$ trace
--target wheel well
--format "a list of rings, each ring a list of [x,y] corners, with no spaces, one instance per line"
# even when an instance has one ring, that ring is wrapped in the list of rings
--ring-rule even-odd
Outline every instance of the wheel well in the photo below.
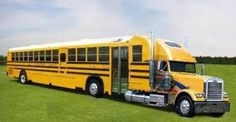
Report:
[[[21,69],[19,74],[19,78],[22,72],[26,73],[24,69]]]
[[[89,83],[90,80],[92,79],[96,79],[102,87],[104,91],[104,87],[103,80],[98,76],[89,76],[86,81],[86,88],[85,86],[86,90],[87,90]]]
[[[189,95],[189,94],[185,92],[180,92],[182,93],[179,93],[175,100],[175,104],[174,105],[176,106],[179,98],[182,96],[186,95],[187,96],[191,99],[193,98]]]

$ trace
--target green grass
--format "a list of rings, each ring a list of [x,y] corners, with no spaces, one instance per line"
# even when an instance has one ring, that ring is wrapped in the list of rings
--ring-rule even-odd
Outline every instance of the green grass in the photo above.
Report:
[[[207,115],[197,115],[192,118],[187,118],[181,117],[174,112],[166,108],[163,109],[145,106],[140,104],[126,102],[122,97],[112,96],[106,96],[102,98],[97,99],[89,96],[80,91],[70,90],[35,84],[24,85],[19,83],[16,79],[9,78],[5,74],[6,66],[0,66],[0,121],[4,122],[11,121],[71,121],[148,121],[150,122],[155,121],[166,122],[168,121],[173,122],[177,121],[181,122],[183,121],[188,122],[186,121],[208,122],[212,121],[232,122],[236,121],[236,108],[235,104],[236,100],[236,65],[206,65],[206,74],[223,78],[225,81],[225,90],[229,93],[230,97],[231,105],[231,111],[227,113],[222,117],[218,118]]]

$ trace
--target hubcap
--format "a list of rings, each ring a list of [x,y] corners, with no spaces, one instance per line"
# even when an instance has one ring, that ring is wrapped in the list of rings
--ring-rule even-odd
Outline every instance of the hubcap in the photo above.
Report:
[[[182,113],[187,114],[190,110],[190,105],[188,101],[186,100],[182,100],[180,104],[180,109]]]
[[[24,83],[25,83],[26,77],[25,79],[25,75],[21,75],[21,82]]]
[[[98,89],[98,87],[96,83],[93,83],[91,84],[89,89],[91,94],[94,95],[97,93]]]

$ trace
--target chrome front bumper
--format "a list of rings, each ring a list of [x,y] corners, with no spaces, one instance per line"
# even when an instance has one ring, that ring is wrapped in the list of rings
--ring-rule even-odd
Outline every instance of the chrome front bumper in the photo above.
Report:
[[[230,110],[230,103],[228,102],[219,102],[221,101],[214,102],[216,101],[212,102],[214,101],[211,102],[207,101],[209,102],[205,101],[207,102],[196,102],[194,103],[195,107],[195,113],[220,113],[229,112]]]

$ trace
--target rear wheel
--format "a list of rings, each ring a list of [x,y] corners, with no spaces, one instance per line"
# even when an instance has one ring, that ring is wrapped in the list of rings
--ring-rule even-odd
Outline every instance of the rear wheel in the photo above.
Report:
[[[103,86],[98,82],[99,81],[95,79],[91,79],[89,82],[89,84],[87,90],[89,94],[95,97],[100,97],[103,93]]]
[[[182,96],[178,99],[177,106],[177,111],[179,115],[186,117],[192,117],[194,114],[194,106],[193,102],[189,96],[185,95],[183,96]]]
[[[25,71],[21,71],[19,77],[19,81],[23,84],[24,84],[28,83],[28,79],[27,75]]]

